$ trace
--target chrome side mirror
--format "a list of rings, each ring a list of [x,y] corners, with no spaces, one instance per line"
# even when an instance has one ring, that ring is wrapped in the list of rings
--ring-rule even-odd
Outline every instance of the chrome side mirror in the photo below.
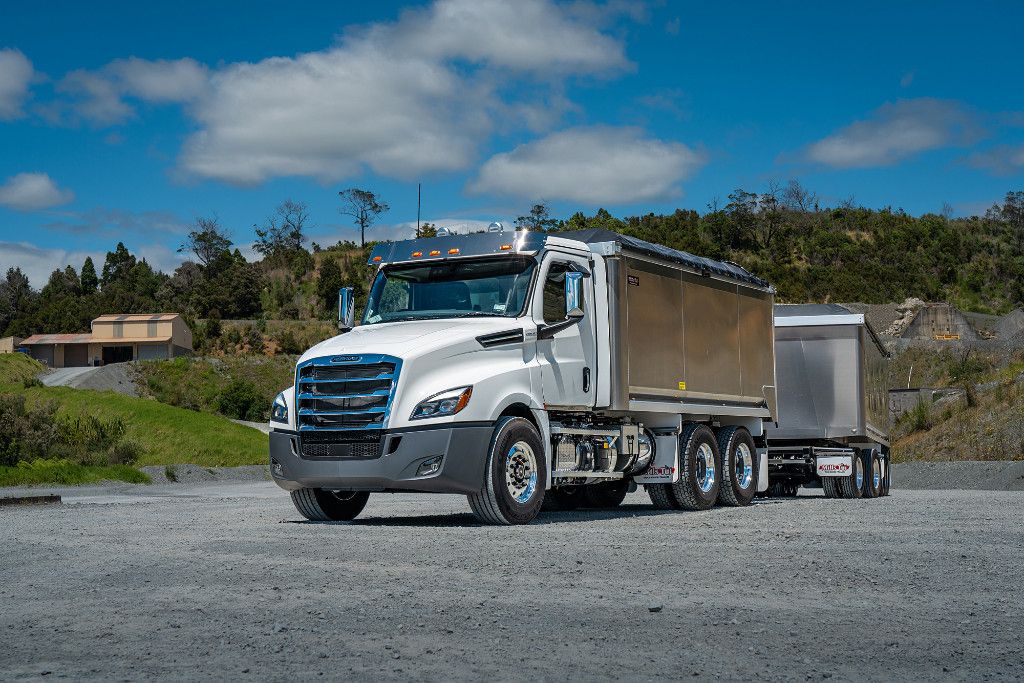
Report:
[[[583,274],[579,272],[567,272],[565,276],[565,313],[566,319],[573,320],[578,320],[584,317],[583,299],[582,292]]]
[[[354,308],[355,304],[354,289],[350,287],[344,287],[339,290],[338,299],[338,327],[343,332],[351,330],[354,326],[354,317],[355,313]]]

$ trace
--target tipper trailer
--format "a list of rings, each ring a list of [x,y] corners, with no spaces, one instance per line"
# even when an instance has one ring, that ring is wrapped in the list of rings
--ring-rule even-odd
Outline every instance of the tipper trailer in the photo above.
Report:
[[[717,504],[743,506],[769,487],[766,425],[777,420],[772,286],[735,264],[706,259],[604,229],[556,233],[496,232],[401,241],[376,245],[369,261],[377,270],[360,326],[355,327],[351,289],[339,293],[340,335],[312,347],[298,360],[294,386],[277,396],[271,413],[270,472],[305,517],[316,520],[349,520],[360,514],[372,492],[465,493],[476,516],[488,524],[529,523],[543,507],[615,507],[638,485],[643,485],[657,508],[703,510]]]
[[[887,351],[863,315],[836,304],[775,305],[775,352],[779,410],[776,422],[767,424],[769,495],[794,497],[801,486],[820,486],[827,497],[859,498],[888,495],[890,480],[887,395],[888,389]]]

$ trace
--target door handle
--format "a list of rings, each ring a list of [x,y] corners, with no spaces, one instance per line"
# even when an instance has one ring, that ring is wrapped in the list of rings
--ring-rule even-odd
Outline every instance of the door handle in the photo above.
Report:
[[[583,389],[584,393],[588,393],[590,388],[590,367],[584,367],[583,372]]]

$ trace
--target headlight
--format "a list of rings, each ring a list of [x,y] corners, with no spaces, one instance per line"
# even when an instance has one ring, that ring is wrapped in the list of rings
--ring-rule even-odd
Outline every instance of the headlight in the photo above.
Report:
[[[271,413],[271,421],[287,424],[288,422],[288,410],[284,392],[278,394],[273,403]]]
[[[409,419],[419,419],[452,415],[458,413],[467,405],[472,393],[472,387],[468,386],[448,390],[432,396],[418,404]]]

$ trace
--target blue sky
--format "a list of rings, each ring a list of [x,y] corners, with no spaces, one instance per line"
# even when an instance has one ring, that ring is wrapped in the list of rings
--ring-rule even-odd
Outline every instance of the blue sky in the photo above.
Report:
[[[534,201],[546,200],[558,216],[605,207],[618,216],[704,207],[739,187],[754,192],[795,177],[829,204],[851,197],[867,207],[899,206],[912,213],[937,212],[947,203],[960,215],[979,213],[1012,189],[1024,189],[1024,53],[1018,40],[1024,5],[1018,2],[949,2],[776,3],[584,2],[441,0],[429,3],[25,3],[5,8],[0,31],[0,269],[19,264],[39,287],[53,268],[103,254],[119,240],[168,272],[182,259],[175,250],[195,217],[216,214],[248,254],[254,230],[286,197],[309,204],[312,239],[326,245],[358,234],[338,212],[337,190],[354,186],[377,190],[392,207],[373,233],[379,237],[405,236],[416,217],[416,182],[423,182],[423,219],[458,228],[522,215]]]

